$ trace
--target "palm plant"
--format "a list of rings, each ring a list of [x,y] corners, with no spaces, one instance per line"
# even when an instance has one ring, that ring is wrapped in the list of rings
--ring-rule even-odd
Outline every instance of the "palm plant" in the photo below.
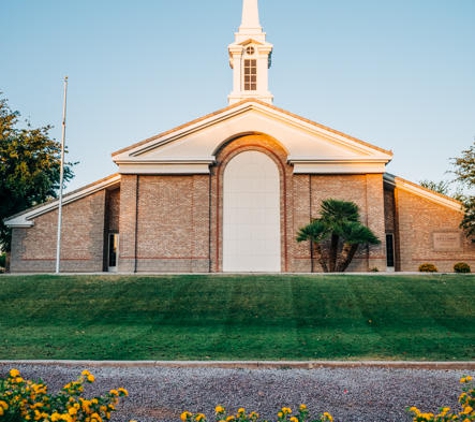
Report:
[[[344,272],[348,267],[352,261],[360,245],[380,244],[380,241],[369,228],[363,225],[360,221],[359,211],[358,207],[355,203],[333,199],[329,199],[322,202],[321,208],[320,217],[311,221],[307,226],[301,228],[297,234],[297,242],[310,241],[311,249],[312,273],[314,270],[313,262],[315,253],[324,272]]]

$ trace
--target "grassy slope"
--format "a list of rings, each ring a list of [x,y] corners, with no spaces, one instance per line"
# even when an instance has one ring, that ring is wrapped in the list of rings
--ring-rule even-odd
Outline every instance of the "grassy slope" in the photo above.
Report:
[[[115,359],[119,360],[198,359],[377,359],[475,360],[475,278],[471,276],[441,275],[429,276],[292,276],[288,275],[204,276],[56,276],[0,277],[0,359]]]

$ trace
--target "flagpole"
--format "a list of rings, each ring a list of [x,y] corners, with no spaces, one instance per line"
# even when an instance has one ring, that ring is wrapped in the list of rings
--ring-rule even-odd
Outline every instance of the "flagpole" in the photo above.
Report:
[[[64,154],[65,146],[66,124],[66,114],[67,96],[68,78],[67,75],[64,79],[63,108],[62,123],[61,151],[60,169],[59,196],[58,214],[57,235],[56,267],[56,274],[60,274],[60,263],[61,241],[62,215],[63,192],[64,172]]]

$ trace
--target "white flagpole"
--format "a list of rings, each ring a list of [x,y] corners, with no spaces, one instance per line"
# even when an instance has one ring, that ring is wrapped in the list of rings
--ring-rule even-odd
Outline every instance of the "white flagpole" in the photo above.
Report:
[[[56,269],[56,274],[59,274],[60,270],[60,263],[61,241],[62,215],[63,190],[64,174],[64,154],[65,146],[66,124],[66,115],[67,95],[68,79],[67,75],[64,79],[63,109],[62,127],[61,150],[60,173],[59,198],[58,215],[57,234]]]

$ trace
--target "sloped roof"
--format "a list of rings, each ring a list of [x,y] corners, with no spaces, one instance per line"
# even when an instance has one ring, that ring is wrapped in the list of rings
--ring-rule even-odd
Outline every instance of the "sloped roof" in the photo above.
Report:
[[[4,220],[5,225],[8,227],[29,227],[33,226],[33,219],[39,216],[56,209],[59,207],[59,200],[55,199],[28,209]],[[115,185],[119,185],[121,175],[116,173],[68,193],[63,196],[63,205],[71,203],[94,193],[100,190],[110,188]]]
[[[456,211],[463,212],[463,204],[459,201],[453,198],[434,191],[426,188],[420,185],[400,177],[385,172],[384,177],[384,181],[388,184],[399,189],[401,189],[438,204],[452,209]]]
[[[192,172],[208,172],[210,166],[215,160],[215,153],[224,143],[241,135],[251,133],[259,133],[274,137],[288,152],[288,162],[296,167],[296,172],[384,172],[384,167],[392,158],[393,153],[346,134],[267,103],[254,99],[247,99],[149,138],[113,153],[112,158],[119,166],[119,172],[146,173],[165,173],[172,170],[172,165],[176,165],[179,171]],[[356,171],[355,163],[373,163],[375,169],[371,170],[367,166]],[[184,168],[188,165],[188,171]]]

